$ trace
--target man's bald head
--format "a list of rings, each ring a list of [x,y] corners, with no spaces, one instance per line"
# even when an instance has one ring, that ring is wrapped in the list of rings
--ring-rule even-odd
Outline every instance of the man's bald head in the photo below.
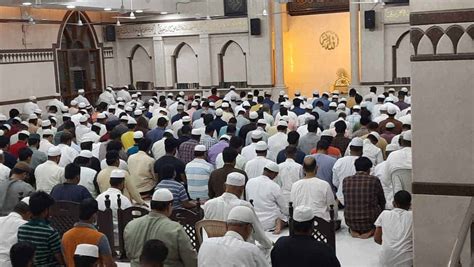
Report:
[[[306,174],[307,173],[311,173],[315,172],[316,166],[316,162],[315,158],[310,156],[305,158],[303,164],[303,168]]]

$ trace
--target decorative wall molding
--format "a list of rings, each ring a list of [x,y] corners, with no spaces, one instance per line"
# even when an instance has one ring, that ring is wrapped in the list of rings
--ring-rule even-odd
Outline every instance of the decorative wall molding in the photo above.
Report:
[[[113,47],[105,47],[102,49],[103,53],[104,59],[110,59],[114,58],[114,51]]]
[[[53,62],[54,58],[53,49],[16,49],[14,50],[0,50],[0,64],[21,64],[28,63],[49,62]]]
[[[405,23],[409,23],[410,19],[410,10],[409,6],[401,6],[397,7],[394,7],[384,8],[383,16],[383,20],[384,24],[394,24]]]
[[[419,25],[443,24],[448,23],[457,23],[470,22],[474,22],[474,9],[462,9],[460,10],[443,10],[439,11],[419,12],[412,12],[410,15],[410,23],[412,26]]]
[[[471,45],[474,40],[474,24],[461,26],[461,25],[456,24],[454,25],[434,25],[426,29],[415,27],[411,29],[410,36],[414,50],[414,54],[411,58],[412,61],[429,61],[452,60],[470,60],[474,59],[474,46]],[[426,53],[426,51],[431,51],[433,52]],[[433,47],[429,47],[430,44]]]
[[[248,22],[247,18],[231,18],[233,19],[213,20],[186,21],[167,23],[138,24],[134,25],[124,25],[118,28],[117,29],[117,36],[122,39],[131,38],[144,37],[167,36],[194,35],[207,34],[235,33],[240,32],[248,32]]]
[[[413,194],[439,195],[452,196],[459,196],[474,197],[474,184],[457,184],[437,183],[417,182],[413,182],[412,187]]]
[[[286,5],[290,15],[294,16],[299,15],[306,15],[326,13],[344,12],[349,11],[349,1],[345,0],[327,0],[323,1],[319,0],[315,1],[301,0],[294,0]]]

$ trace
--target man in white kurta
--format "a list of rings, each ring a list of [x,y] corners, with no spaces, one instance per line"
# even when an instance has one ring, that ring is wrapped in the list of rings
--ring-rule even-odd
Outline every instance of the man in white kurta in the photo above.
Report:
[[[378,147],[376,145],[382,137],[376,132],[371,132],[368,136],[368,138],[364,140],[363,151],[363,156],[367,157],[368,158],[372,161],[373,166],[377,165],[383,161],[383,155],[382,150]]]
[[[386,161],[383,161],[373,168],[373,170],[371,175],[378,177],[382,185],[386,201],[386,209],[392,209],[393,207],[393,191],[391,177],[387,177],[386,168]],[[387,157],[394,151],[398,150],[398,146],[393,144],[389,144],[388,146],[387,144],[386,151]]]
[[[350,155],[344,157],[337,160],[333,167],[333,184],[337,189],[336,196],[340,203],[344,204],[344,198],[342,189],[343,181],[345,178],[350,176],[355,175],[356,171],[354,163],[356,159],[362,156],[363,148],[363,139],[356,137],[351,142],[349,145]]]
[[[412,153],[411,142],[412,136],[411,129],[407,131],[403,132],[401,136],[402,140],[402,149],[395,151],[388,156],[386,162],[386,176],[391,180],[392,175],[395,171],[400,170],[412,170]],[[394,192],[398,191],[399,186],[395,184],[396,188],[393,188]]]
[[[65,181],[64,174],[64,168],[59,166],[58,163],[61,157],[61,150],[57,147],[51,147],[48,151],[47,156],[48,154],[48,160],[44,163],[37,166],[34,173],[36,180],[36,189],[44,191],[49,194],[55,185],[63,183]]]
[[[83,103],[87,106],[91,105],[90,104],[90,103],[86,97],[84,96],[85,92],[85,90],[83,89],[79,89],[78,92],[78,96],[75,98],[74,99],[78,104]]]
[[[255,149],[256,144],[260,141],[262,141],[263,133],[262,131],[253,131],[251,137],[252,143],[242,148],[242,152],[241,153],[244,158],[248,161],[256,157],[257,155]]]
[[[248,161],[245,166],[245,172],[246,172],[249,179],[250,179],[254,178],[263,174],[263,172],[265,165],[271,163],[272,161],[266,158],[267,156],[267,146],[265,142],[264,141],[260,141],[256,144],[255,148],[257,156],[257,157],[254,158]]]
[[[279,168],[277,164],[272,162],[264,166],[264,171],[262,175],[248,181],[246,187],[246,196],[248,200],[253,200],[253,204],[257,215],[263,226],[266,231],[275,230],[276,235],[280,232],[283,222],[286,221],[286,215],[288,215],[288,203],[286,203],[281,192],[281,188],[273,181],[278,174]]]
[[[272,160],[276,161],[276,158],[279,152],[288,146],[287,135],[287,131],[288,125],[286,121],[278,121],[277,126],[277,128],[278,132],[270,137],[269,136],[268,141],[269,153],[268,158]]]
[[[36,109],[39,109],[39,107],[37,103],[37,98],[34,96],[30,96],[29,98],[29,102],[25,103],[23,107],[23,114],[28,115],[29,115],[33,114]]]
[[[198,266],[206,267],[209,266],[234,266],[261,267],[270,266],[269,261],[266,259],[264,254],[259,250],[257,246],[246,241],[250,236],[252,231],[253,213],[250,208],[243,206],[237,206],[230,211],[227,221],[227,225],[228,229],[226,234],[222,237],[210,238],[205,240],[201,246],[198,257]]]
[[[66,133],[64,133],[61,140],[66,141],[57,146],[61,151],[61,160],[59,161],[59,165],[60,167],[64,167],[70,163],[73,163],[74,159],[78,156],[79,153],[73,148],[71,146],[72,140],[67,140],[63,139],[63,138]]]
[[[110,87],[108,87],[100,94],[97,102],[99,103],[103,102],[108,104],[109,105],[115,105],[116,103],[114,96],[112,92],[112,88]]]
[[[299,180],[304,177],[303,168],[301,164],[295,162],[296,153],[297,149],[292,146],[288,146],[285,151],[286,157],[285,161],[279,164],[279,174],[276,179],[276,183],[281,187],[282,193],[286,203],[290,203],[291,189],[293,184]]]
[[[13,245],[18,242],[17,235],[19,227],[26,223],[30,216],[28,204],[29,204],[29,196],[17,204],[14,211],[3,217],[0,217],[0,238],[3,242],[0,242],[0,266],[5,267],[12,266],[10,260],[10,250]]]

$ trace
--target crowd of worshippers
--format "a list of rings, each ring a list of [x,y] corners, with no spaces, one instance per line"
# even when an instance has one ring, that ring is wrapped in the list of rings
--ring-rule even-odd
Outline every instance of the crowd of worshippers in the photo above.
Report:
[[[233,86],[222,95],[214,88],[208,97],[181,92],[144,98],[140,92],[130,91],[125,87],[107,88],[92,105],[83,90],[78,90],[78,96],[65,105],[58,94],[41,110],[35,97],[30,97],[21,110],[11,109],[8,117],[0,114],[0,217],[0,266],[96,266],[116,266],[107,237],[94,228],[98,211],[105,209],[106,196],[110,198],[116,236],[118,199],[122,210],[135,204],[150,209],[151,213],[128,223],[123,234],[127,256],[133,266],[340,266],[334,250],[311,237],[314,216],[329,221],[331,206],[343,211],[345,222],[353,238],[372,238],[382,246],[381,266],[412,265],[412,228],[411,197],[403,181],[395,183],[392,178],[394,173],[401,170],[411,170],[411,114],[409,90],[403,87],[397,92],[392,89],[377,95],[377,88],[371,86],[369,94],[362,96],[353,88],[345,98],[336,91],[329,93],[314,92],[311,98],[297,92],[291,98],[282,91],[275,102],[270,91],[238,92]],[[228,222],[225,236],[205,239],[198,254],[193,248],[182,226],[168,218],[173,210],[179,208],[194,209],[199,200],[206,219]],[[49,225],[50,208],[57,201],[70,201],[80,203],[80,221],[60,238],[58,231]],[[290,201],[293,205],[294,235],[279,238],[274,245],[265,233],[281,234],[288,225]]]

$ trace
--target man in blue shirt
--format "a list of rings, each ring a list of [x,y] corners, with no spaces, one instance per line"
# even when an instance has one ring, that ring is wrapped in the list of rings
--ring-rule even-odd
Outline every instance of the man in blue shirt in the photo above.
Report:
[[[156,186],[155,190],[162,188],[170,190],[173,195],[173,209],[182,208],[193,208],[197,205],[194,201],[190,201],[184,185],[175,180],[176,173],[173,165],[166,164],[161,167],[160,172],[160,176],[161,180],[157,186]]]
[[[333,184],[332,179],[333,173],[332,169],[337,159],[333,157],[328,155],[328,150],[330,143],[326,140],[320,140],[317,144],[317,153],[311,156],[315,158],[317,166],[317,170],[316,177],[326,181],[330,184],[332,189],[335,194],[336,188]]]
[[[82,185],[78,185],[80,178],[81,169],[79,165],[73,163],[69,163],[65,168],[65,175],[66,181],[65,183],[54,186],[51,192],[51,196],[57,201],[68,201],[80,203],[84,200],[89,198],[93,198],[88,190]]]
[[[271,111],[273,109],[274,101],[271,100],[271,93],[267,92],[264,93],[265,98],[262,103],[264,104],[268,104],[270,108]]]
[[[146,138],[151,140],[153,144],[158,141],[161,140],[165,131],[165,129],[168,123],[168,120],[164,117],[160,117],[157,121],[157,127],[150,131],[146,134]]]
[[[297,147],[298,145],[300,136],[298,132],[294,131],[288,133],[287,142],[288,140],[289,146],[292,146]],[[295,161],[300,164],[303,164],[304,159],[306,155],[306,154],[299,149],[297,149],[295,157]],[[277,158],[277,164],[279,164],[285,161],[286,161],[286,148],[285,148],[278,153]]]

